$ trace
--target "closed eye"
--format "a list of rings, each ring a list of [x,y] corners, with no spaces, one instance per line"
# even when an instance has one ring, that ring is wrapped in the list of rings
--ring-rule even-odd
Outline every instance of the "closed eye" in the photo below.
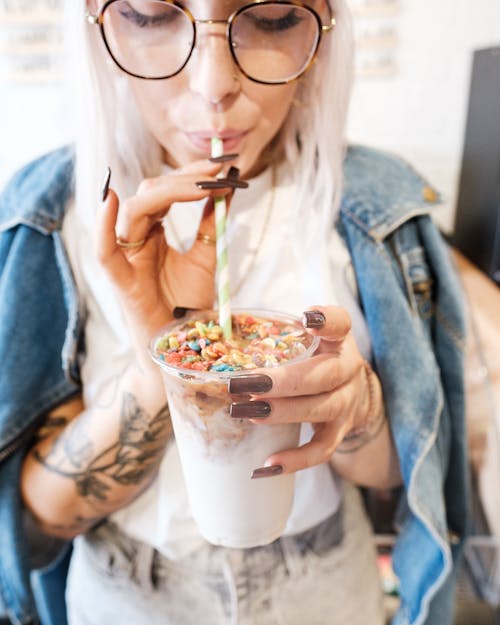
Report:
[[[126,5],[120,7],[119,12],[125,19],[142,28],[146,27],[169,24],[179,17],[180,13],[178,10],[163,10],[159,13],[153,15],[143,14],[131,7],[129,3],[123,3]]]
[[[245,13],[245,17],[253,22],[254,26],[260,30],[268,32],[279,31],[284,31],[294,27],[301,22],[303,18],[298,13],[295,9],[291,9],[288,13],[279,17],[275,18],[264,16],[253,15],[249,12]]]

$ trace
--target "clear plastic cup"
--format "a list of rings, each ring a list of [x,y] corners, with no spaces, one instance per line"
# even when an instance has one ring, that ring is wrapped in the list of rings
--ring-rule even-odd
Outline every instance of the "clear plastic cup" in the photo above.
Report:
[[[256,370],[224,371],[197,371],[178,367],[163,361],[155,349],[159,338],[181,326],[189,319],[207,320],[212,319],[217,323],[218,311],[197,311],[168,325],[151,342],[151,353],[154,360],[161,368],[192,513],[202,535],[212,544],[236,548],[249,548],[270,543],[282,534],[292,507],[295,479],[294,475],[279,475],[267,478],[251,479],[253,470],[263,465],[267,457],[278,451],[296,447],[299,441],[300,424],[256,424],[244,419],[233,419],[229,413],[230,403],[236,399],[228,393],[227,384],[230,377],[252,373]],[[233,315],[243,314],[293,325],[298,331],[303,331],[301,320],[291,315],[265,310],[233,310]],[[312,357],[320,340],[305,332],[298,340],[307,346],[304,352],[280,366]]]

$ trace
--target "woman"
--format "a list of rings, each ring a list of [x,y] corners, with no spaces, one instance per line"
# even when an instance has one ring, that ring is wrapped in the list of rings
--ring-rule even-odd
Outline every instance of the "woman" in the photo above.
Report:
[[[351,41],[348,12],[342,1],[272,2],[192,1],[181,5],[163,0],[91,0],[69,4],[80,134],[74,152],[63,149],[31,165],[17,176],[2,196],[2,289],[10,304],[2,304],[2,357],[7,374],[2,384],[2,532],[5,536],[0,581],[6,606],[18,620],[33,614],[17,494],[17,483],[31,534],[75,540],[65,591],[69,625],[120,621],[187,625],[191,623],[384,623],[373,543],[355,484],[376,488],[404,485],[402,529],[394,557],[403,597],[395,623],[451,623],[453,562],[463,534],[465,469],[463,455],[461,357],[462,320],[455,278],[442,245],[428,217],[425,184],[404,162],[360,147],[345,151],[344,132],[351,74]],[[302,422],[302,446],[273,454],[255,474],[263,479],[298,471],[294,506],[283,537],[266,547],[232,551],[205,543],[190,515],[160,374],[147,355],[148,339],[182,309],[213,306],[215,266],[213,196],[227,196],[230,276],[232,304],[304,313],[304,325],[323,340],[311,360],[293,365],[287,377],[279,369],[254,372],[229,391],[250,393],[252,402],[232,402],[232,415],[249,419],[263,409],[266,423]],[[33,581],[39,612],[47,623],[50,612],[63,619],[57,593],[46,584],[58,569],[50,567]],[[227,159],[210,159],[210,138],[221,138]],[[136,435],[135,457],[123,440]],[[108,170],[100,199],[97,179]],[[15,322],[15,348],[6,343]],[[37,278],[49,285],[41,298]]]

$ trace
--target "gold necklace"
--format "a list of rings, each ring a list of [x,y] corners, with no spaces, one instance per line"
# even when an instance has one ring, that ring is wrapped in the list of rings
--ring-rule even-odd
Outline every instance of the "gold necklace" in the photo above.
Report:
[[[263,226],[258,243],[257,244],[252,251],[250,261],[247,269],[238,282],[235,289],[231,289],[231,297],[236,297],[248,276],[254,268],[257,257],[265,238],[273,209],[276,189],[276,177],[277,179],[276,167],[273,165],[271,169],[271,187],[269,200],[266,208],[266,212]],[[186,251],[183,247],[172,220],[168,219],[169,222],[168,227],[176,242],[178,247],[183,254]]]

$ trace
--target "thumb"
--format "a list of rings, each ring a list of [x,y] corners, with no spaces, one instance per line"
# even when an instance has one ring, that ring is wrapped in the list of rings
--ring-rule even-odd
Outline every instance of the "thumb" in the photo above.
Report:
[[[314,306],[303,313],[303,325],[312,334],[319,336],[324,339],[332,341],[342,341],[350,331],[351,327],[351,319],[348,313],[344,308],[337,306]]]

